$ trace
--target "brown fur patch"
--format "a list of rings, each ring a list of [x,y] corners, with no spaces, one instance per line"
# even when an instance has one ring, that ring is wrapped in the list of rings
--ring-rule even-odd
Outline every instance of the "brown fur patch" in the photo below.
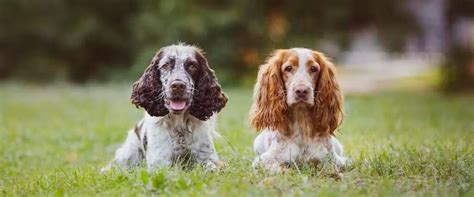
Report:
[[[318,73],[313,77],[313,81],[315,89],[315,101],[312,108],[300,108],[290,109],[286,102],[285,83],[289,80],[289,76],[283,74],[288,63],[294,67],[293,70],[297,69],[299,59],[297,55],[288,50],[276,50],[271,57],[269,57],[264,65],[260,66],[254,92],[254,101],[250,116],[252,126],[258,131],[268,128],[281,132],[287,136],[292,136],[293,134],[289,127],[290,123],[296,123],[305,136],[312,137],[323,137],[335,134],[336,129],[341,123],[343,114],[342,110],[343,100],[342,94],[338,83],[335,77],[335,68],[325,55],[316,51],[313,52],[313,59],[308,60],[305,64],[308,70],[316,63],[319,67]]]
[[[254,93],[254,101],[250,115],[251,119],[251,125],[258,131],[267,128],[273,129],[285,133],[289,132],[287,116],[287,107],[284,86],[280,69],[284,59],[288,56],[288,50],[277,50],[266,62],[265,64],[260,66]]]

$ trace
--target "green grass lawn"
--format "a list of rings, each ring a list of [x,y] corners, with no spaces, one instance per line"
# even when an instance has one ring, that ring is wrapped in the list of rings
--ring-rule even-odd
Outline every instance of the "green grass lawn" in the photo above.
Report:
[[[149,176],[141,169],[131,172],[113,172],[103,175],[97,172],[111,159],[116,148],[125,138],[127,129],[131,128],[142,116],[142,111],[131,105],[128,99],[130,90],[128,85],[107,85],[79,87],[67,85],[41,87],[9,84],[2,84],[0,90],[0,195],[68,194],[73,195],[135,195],[146,194],[238,196],[277,195],[301,195],[312,196],[316,194],[333,196],[346,195],[428,195],[455,196],[460,195],[473,196],[474,162],[474,96],[446,97],[434,92],[387,92],[370,95],[347,95],[345,108],[346,116],[338,137],[345,146],[345,152],[353,161],[353,165],[340,181],[331,178],[324,166],[317,169],[293,169],[287,174],[270,175],[250,168],[254,156],[252,145],[255,134],[248,126],[248,111],[251,100],[251,90],[225,89],[230,99],[227,106],[219,116],[219,129],[223,137],[216,140],[216,147],[220,157],[228,164],[222,171],[207,174],[200,166],[189,170],[174,168]]]

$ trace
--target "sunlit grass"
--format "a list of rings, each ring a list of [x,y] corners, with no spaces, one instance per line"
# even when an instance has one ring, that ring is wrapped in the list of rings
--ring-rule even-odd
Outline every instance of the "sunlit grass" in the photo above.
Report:
[[[295,170],[283,175],[268,175],[259,171],[253,171],[250,166],[253,158],[252,145],[254,134],[249,128],[247,119],[251,98],[251,90],[225,88],[230,98],[228,105],[219,116],[219,129],[223,137],[215,141],[220,157],[228,164],[220,172],[206,173],[199,167],[185,171],[175,168],[149,175],[140,169],[130,172],[117,172],[101,175],[97,171],[113,157],[114,149],[125,139],[126,130],[141,118],[142,112],[129,103],[129,85],[91,85],[79,87],[69,85],[40,87],[6,84],[0,86],[0,195],[23,194],[49,194],[90,195],[95,194],[114,195],[147,194],[240,196],[261,195],[342,195],[410,195],[414,194],[473,195],[474,161],[474,96],[446,97],[434,92],[386,92],[369,95],[348,96],[346,100],[344,124],[338,136],[354,163],[341,181],[334,180],[321,169],[302,168],[301,173]]]

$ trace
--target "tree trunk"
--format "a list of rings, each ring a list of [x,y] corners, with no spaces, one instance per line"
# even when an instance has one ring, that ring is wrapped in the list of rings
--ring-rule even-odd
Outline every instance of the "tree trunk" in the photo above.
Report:
[[[460,17],[455,20],[450,29],[450,36],[448,40],[448,50],[446,60],[444,65],[445,77],[445,90],[449,92],[472,91],[474,92],[474,20],[469,18],[464,18]]]

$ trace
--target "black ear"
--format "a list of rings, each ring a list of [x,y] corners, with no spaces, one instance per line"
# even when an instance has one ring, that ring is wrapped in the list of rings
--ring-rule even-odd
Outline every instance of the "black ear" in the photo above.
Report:
[[[227,101],[227,96],[223,93],[219,84],[214,74],[214,71],[210,68],[206,59],[200,52],[196,52],[196,58],[202,69],[200,74],[195,83],[195,87],[192,105],[191,105],[190,109],[190,113],[194,116],[200,120],[204,121],[209,119],[214,113],[218,113],[225,105]]]
[[[158,65],[159,60],[161,59],[162,53],[158,52],[153,58],[150,64],[144,72],[140,79],[133,84],[131,97],[132,103],[139,107],[144,108],[150,115],[155,116],[163,116],[169,113],[168,109],[165,107],[162,92],[163,87],[160,78],[160,73]]]

